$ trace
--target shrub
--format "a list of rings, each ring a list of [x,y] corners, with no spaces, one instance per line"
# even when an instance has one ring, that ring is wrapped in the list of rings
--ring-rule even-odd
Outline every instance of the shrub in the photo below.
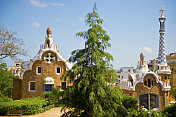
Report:
[[[168,117],[172,117],[176,116],[176,104],[169,106],[163,108],[161,112],[161,115],[164,116]]]
[[[153,110],[146,110],[142,109],[139,111],[132,109],[134,110],[128,111],[128,117],[161,117],[158,113]]]
[[[1,97],[0,100],[0,102],[10,102],[14,100],[11,98],[5,97]]]
[[[55,106],[53,105],[49,105],[48,107],[48,103],[45,99],[41,99],[40,97],[35,97],[31,98],[27,98],[19,100],[12,101],[8,100],[5,103],[5,101],[0,103],[0,114],[2,115],[6,115],[7,111],[10,110],[22,110],[23,115],[30,115],[35,114],[46,111],[47,110]]]
[[[61,94],[60,89],[53,89],[52,91],[48,91],[44,92],[45,98],[48,102],[48,105],[53,105],[57,107],[60,105],[58,104],[60,97],[61,99],[60,92]]]

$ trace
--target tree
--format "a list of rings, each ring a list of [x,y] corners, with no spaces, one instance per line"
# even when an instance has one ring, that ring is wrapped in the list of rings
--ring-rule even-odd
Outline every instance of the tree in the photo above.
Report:
[[[24,44],[23,41],[15,36],[15,33],[11,32],[6,29],[2,27],[0,27],[0,60],[1,60],[5,58],[9,57],[13,59],[17,58],[17,55],[22,55],[26,56],[27,54],[25,53],[28,53],[24,50],[23,46],[24,48]]]
[[[131,111],[132,109],[137,110],[138,108],[137,102],[138,102],[136,98],[130,96],[124,95],[122,100],[122,104],[126,109]]]
[[[122,95],[122,90],[118,87],[113,87],[107,84],[111,83],[115,80],[117,80],[117,76],[115,70],[112,69],[110,62],[114,58],[105,50],[112,45],[108,42],[110,38],[106,33],[106,31],[102,29],[101,25],[103,21],[99,16],[97,12],[96,3],[94,5],[93,12],[88,13],[85,21],[89,28],[87,31],[82,32],[78,32],[76,35],[77,37],[81,37],[85,39],[85,49],[78,49],[73,51],[69,61],[74,63],[74,65],[70,71],[63,76],[63,78],[68,78],[68,77],[74,81],[73,85],[65,91],[63,98],[60,102],[63,104],[65,108],[69,108],[72,109],[62,116],[84,116],[88,117],[111,116],[111,117],[116,116],[121,116],[126,114],[126,109],[122,105],[121,101]]]
[[[7,67],[6,69],[7,65],[5,63],[1,63],[3,64],[0,64],[0,97],[4,96],[8,97],[12,97],[12,95],[13,81],[14,75],[12,74],[8,71],[7,72]]]

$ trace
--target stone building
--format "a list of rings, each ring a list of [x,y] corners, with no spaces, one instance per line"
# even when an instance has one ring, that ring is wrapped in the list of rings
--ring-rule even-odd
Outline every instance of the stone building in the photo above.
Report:
[[[18,72],[17,78],[14,79],[13,86],[13,98],[16,99],[27,98],[41,96],[39,97],[44,97],[44,92],[46,91],[50,91],[54,88],[61,87],[61,90],[67,87],[68,86],[72,85],[72,81],[65,81],[61,79],[61,76],[66,72],[72,68],[73,64],[68,62],[68,60],[63,59],[63,58],[60,54],[58,48],[57,50],[57,45],[54,45],[52,35],[51,36],[52,31],[49,27],[46,32],[47,32],[47,37],[46,35],[45,43],[40,46],[40,49],[36,56],[32,59],[29,60],[31,61],[22,62],[21,65],[19,63],[20,72]],[[15,63],[15,68],[17,65],[17,63]]]
[[[153,66],[153,70],[149,70],[148,66],[148,62],[144,60],[144,55],[142,52],[140,55],[140,61],[138,61],[137,67],[134,73],[128,73],[128,77],[124,80],[120,82],[120,86],[123,91],[124,94],[129,95],[135,97],[138,101],[139,107],[148,109],[152,108],[155,110],[161,110],[164,106],[168,106],[171,102],[170,97],[170,92],[171,88],[170,81],[170,77],[171,73],[170,66],[167,65],[165,51],[164,39],[165,29],[165,21],[166,19],[163,14],[164,9],[163,8],[159,11],[162,11],[161,17],[159,18],[160,26],[159,35],[160,33],[159,48],[159,53],[157,63],[153,62],[155,66],[154,68]]]
[[[23,63],[20,59],[19,61],[16,61],[14,62],[14,66],[12,66],[8,67],[8,71],[9,71],[13,74],[15,75],[13,76],[19,76],[21,71],[21,64]]]
[[[133,67],[122,67],[121,69],[117,71],[117,75],[118,81],[114,83],[117,84],[115,83],[120,83],[122,80],[122,83],[124,79],[125,81],[127,77],[128,79],[128,73],[133,73]]]
[[[171,84],[172,87],[176,87],[176,53],[170,53],[170,54],[166,56],[168,65],[170,66],[171,72],[170,80]],[[170,99],[172,102],[173,103],[175,103],[175,98],[174,100],[171,96]]]

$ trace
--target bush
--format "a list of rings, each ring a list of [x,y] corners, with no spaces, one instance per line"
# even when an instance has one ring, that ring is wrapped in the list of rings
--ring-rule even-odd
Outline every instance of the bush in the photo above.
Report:
[[[57,107],[61,105],[58,104],[60,97],[61,99],[60,93],[61,95],[60,89],[53,89],[52,91],[48,91],[44,92],[45,98],[48,102],[48,105],[53,105]]]
[[[5,97],[1,97],[0,99],[0,103],[3,102],[10,102],[14,100],[11,98]]]
[[[176,104],[166,107],[164,107],[161,112],[161,115],[164,116],[168,117],[172,117],[176,116]]]
[[[122,104],[126,109],[132,111],[130,110],[134,110],[132,109],[136,110],[138,109],[137,100],[137,99],[130,96],[124,95],[123,94]]]
[[[31,98],[27,98],[19,100],[12,101],[11,102],[9,98],[6,102],[4,101],[0,103],[0,114],[2,115],[6,115],[7,111],[10,110],[22,110],[22,114],[25,115],[30,115],[40,113],[45,111],[55,106],[53,105],[49,105],[48,107],[48,103],[45,99],[41,99],[40,97],[35,97]],[[5,98],[4,100],[6,100]]]
[[[142,109],[139,111],[132,109],[134,110],[128,111],[128,117],[163,117],[161,116],[156,112],[153,110],[146,110]]]

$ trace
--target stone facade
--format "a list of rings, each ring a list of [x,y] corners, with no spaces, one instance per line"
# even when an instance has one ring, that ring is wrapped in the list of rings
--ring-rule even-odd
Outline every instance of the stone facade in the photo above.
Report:
[[[51,34],[51,29],[47,29],[47,33],[46,40],[44,45],[41,45],[40,49],[37,55],[32,59],[30,59],[30,61],[23,62],[21,65],[21,71],[17,78],[14,79],[13,86],[13,98],[15,99],[28,98],[35,97],[39,96],[43,98],[44,96],[44,92],[46,91],[50,91],[54,88],[56,88],[60,87],[62,89],[61,90],[67,87],[72,85],[73,81],[64,81],[64,79],[61,79],[62,75],[66,72],[71,69],[73,64],[69,63],[68,60],[63,59],[59,52],[56,45],[53,44],[53,42]]]
[[[170,83],[171,81],[171,86],[174,87],[176,86],[176,53],[172,53],[166,56],[168,65],[170,66],[171,72]],[[175,102],[175,98],[174,100],[171,96],[170,99],[173,103]]]
[[[15,61],[14,64],[14,66],[12,66],[8,67],[8,71],[9,71],[13,74],[15,75],[13,76],[19,76],[21,72],[21,64],[24,62],[19,61]]]
[[[143,62],[141,61],[139,61],[135,72],[133,73],[128,72],[128,77],[124,81],[120,83],[120,86],[123,91],[124,94],[127,95],[134,97],[138,100],[139,109],[140,108],[144,108],[148,109],[150,108],[154,108],[154,110],[161,110],[164,106],[168,106],[170,102],[170,88],[169,74],[164,74],[160,75],[155,72],[149,71],[147,64],[147,62],[143,60]]]

